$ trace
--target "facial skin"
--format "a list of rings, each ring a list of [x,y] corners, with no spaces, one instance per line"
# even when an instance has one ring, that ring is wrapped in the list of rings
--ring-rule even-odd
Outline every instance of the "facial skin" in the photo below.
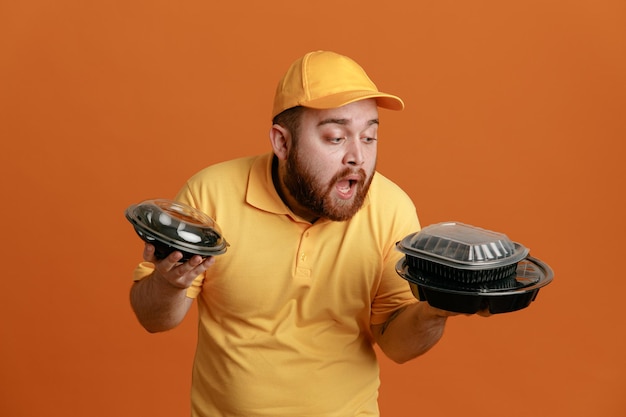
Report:
[[[307,220],[313,222],[319,218],[342,221],[350,218],[361,208],[375,171],[377,154],[378,111],[375,100],[369,99],[352,103],[339,108],[322,110],[305,109],[301,116],[300,127],[295,136],[281,125],[273,125],[270,134],[275,153],[279,161],[275,183],[280,195],[294,213]]]

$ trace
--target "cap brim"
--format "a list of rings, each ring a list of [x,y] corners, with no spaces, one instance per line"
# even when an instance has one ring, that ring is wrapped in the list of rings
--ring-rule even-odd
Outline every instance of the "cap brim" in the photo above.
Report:
[[[404,110],[404,102],[398,97],[393,95],[380,92],[370,91],[353,91],[343,92],[309,101],[298,104],[303,106],[318,109],[328,109],[337,108],[358,101],[371,98],[376,99],[378,107],[394,110]]]

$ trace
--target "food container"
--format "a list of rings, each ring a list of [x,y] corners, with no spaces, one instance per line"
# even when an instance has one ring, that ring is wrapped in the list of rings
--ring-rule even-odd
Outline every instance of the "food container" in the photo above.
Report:
[[[180,251],[183,255],[181,262],[187,261],[194,255],[205,257],[219,255],[225,253],[229,244],[224,238],[219,227],[213,219],[201,211],[182,203],[164,199],[151,199],[128,207],[125,212],[126,218],[133,226],[136,232],[142,240],[155,246],[155,258],[160,259],[166,258],[172,251]]]
[[[487,309],[493,314],[514,311],[527,307],[536,297],[538,289],[552,281],[553,273],[549,266],[537,259],[528,256],[529,250],[521,244],[511,241],[506,235],[458,222],[445,222],[426,227],[419,232],[409,235],[399,242],[397,248],[406,255],[398,264],[396,268],[399,275],[408,281],[415,296],[437,308],[462,313],[472,313]]]

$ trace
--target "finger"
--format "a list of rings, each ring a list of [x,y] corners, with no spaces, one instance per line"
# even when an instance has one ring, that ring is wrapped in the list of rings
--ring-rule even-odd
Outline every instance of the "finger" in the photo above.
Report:
[[[180,261],[183,257],[183,254],[179,251],[172,251],[165,259],[165,260],[173,265],[174,265],[180,262]]]
[[[205,258],[205,259],[203,262],[204,267],[207,268],[211,266],[215,263],[215,258],[213,257],[207,257],[209,258]]]
[[[426,304],[431,311],[431,314],[442,317],[449,317],[459,315],[460,313],[450,311],[441,309],[433,306],[429,304],[431,303],[426,302]]]
[[[198,255],[194,255],[187,261],[188,265],[194,268],[199,265],[204,261],[204,258]]]
[[[216,262],[214,257],[208,257],[206,258],[201,259],[201,262],[190,272],[196,276],[197,276],[203,273]]]
[[[154,261],[155,269],[159,271],[163,276],[170,274],[177,266],[182,265],[180,262],[184,255],[179,251],[172,251],[168,256],[163,259]],[[182,275],[185,272],[179,271],[177,275],[178,276]]]
[[[155,251],[155,247],[152,245],[148,243],[147,242],[144,246],[143,255],[143,259],[148,262],[153,262],[156,260],[154,256]]]
[[[204,258],[196,255],[183,264],[179,264],[163,275],[165,279],[169,281],[173,285],[180,288],[188,288],[193,282],[196,277],[202,274],[215,262],[212,257]]]
[[[173,270],[173,274],[178,277],[183,277],[190,274],[194,278],[204,272],[206,269],[213,262],[207,262],[207,266],[204,266],[205,258],[198,255],[193,255],[187,262],[177,265]]]

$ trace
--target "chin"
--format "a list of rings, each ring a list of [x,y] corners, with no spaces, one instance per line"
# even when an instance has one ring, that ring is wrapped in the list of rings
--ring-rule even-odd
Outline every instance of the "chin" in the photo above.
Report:
[[[361,208],[363,202],[355,203],[354,198],[348,201],[341,200],[343,204],[334,203],[332,208],[325,207],[324,211],[323,216],[333,221],[345,221],[351,219]]]

